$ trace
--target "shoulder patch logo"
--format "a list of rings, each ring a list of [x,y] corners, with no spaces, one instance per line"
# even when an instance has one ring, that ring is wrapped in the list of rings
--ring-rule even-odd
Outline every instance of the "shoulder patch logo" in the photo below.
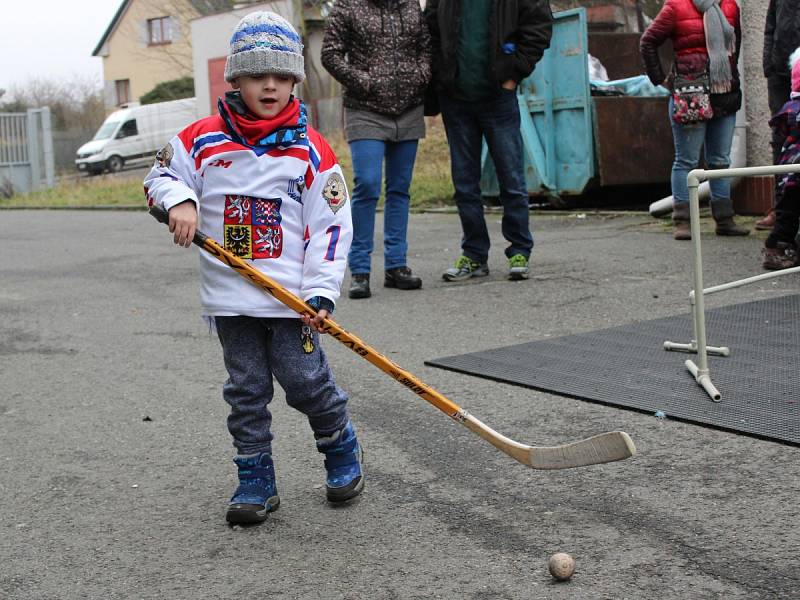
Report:
[[[335,214],[344,206],[347,201],[347,193],[344,181],[340,175],[334,172],[330,174],[323,188],[322,194],[331,210]]]
[[[156,161],[160,167],[169,168],[172,159],[174,154],[174,151],[171,143],[167,143],[162,149],[157,152],[156,157]]]

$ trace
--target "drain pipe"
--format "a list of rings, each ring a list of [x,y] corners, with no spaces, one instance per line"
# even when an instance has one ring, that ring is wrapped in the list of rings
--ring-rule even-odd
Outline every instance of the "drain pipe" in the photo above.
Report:
[[[746,96],[744,79],[741,75],[742,60],[741,55],[739,61],[740,84],[742,92],[742,105],[736,116],[736,120],[731,150],[731,168],[746,167],[747,147],[746,138],[747,124],[745,100]],[[649,208],[650,215],[657,218],[670,216],[673,206],[673,195],[652,203]],[[700,184],[698,191],[700,202],[707,200],[710,194],[709,182],[705,181]],[[737,186],[741,178],[731,178],[731,188]]]

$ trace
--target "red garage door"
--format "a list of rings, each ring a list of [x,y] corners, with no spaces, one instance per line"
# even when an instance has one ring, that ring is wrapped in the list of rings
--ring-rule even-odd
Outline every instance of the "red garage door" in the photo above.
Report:
[[[224,80],[224,73],[226,58],[225,56],[208,60],[209,91],[210,97],[211,114],[217,114],[217,99],[224,96],[225,92],[231,90],[230,85]]]

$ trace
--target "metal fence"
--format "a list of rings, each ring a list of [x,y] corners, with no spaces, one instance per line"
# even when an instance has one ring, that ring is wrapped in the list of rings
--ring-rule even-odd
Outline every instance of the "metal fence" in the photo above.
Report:
[[[76,168],[75,162],[77,151],[81,145],[92,139],[96,131],[97,127],[90,129],[85,128],[62,130],[54,129],[52,133],[54,150],[54,161],[57,174],[69,173],[78,175],[79,173]]]
[[[24,113],[0,113],[0,189],[6,197],[12,193],[25,193],[54,185],[54,159],[50,112],[48,107],[31,109]]]

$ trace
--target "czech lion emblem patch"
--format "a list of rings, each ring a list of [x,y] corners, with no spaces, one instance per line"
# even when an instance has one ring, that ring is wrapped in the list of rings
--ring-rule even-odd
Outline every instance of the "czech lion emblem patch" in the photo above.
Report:
[[[172,145],[169,143],[156,153],[156,161],[160,167],[169,168],[174,152]]]
[[[322,194],[331,210],[335,214],[344,206],[347,201],[347,192],[345,182],[339,173],[331,173],[328,178],[324,186]]]

